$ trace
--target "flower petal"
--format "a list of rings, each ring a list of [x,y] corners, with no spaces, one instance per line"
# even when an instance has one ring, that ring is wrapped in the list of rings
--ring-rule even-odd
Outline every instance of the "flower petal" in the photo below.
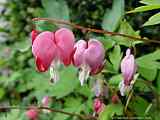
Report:
[[[94,39],[90,39],[88,43],[88,47],[84,53],[84,57],[86,64],[87,64],[91,67],[92,71],[93,72],[98,71],[98,69],[102,68],[102,65],[104,62],[105,51],[102,44],[98,40]]]
[[[123,59],[121,63],[121,71],[124,78],[124,83],[125,85],[129,85],[131,81],[133,78],[135,71],[136,73],[136,68],[135,59],[133,55],[131,54],[130,53],[128,49],[126,52],[126,55]]]
[[[62,60],[65,65],[69,65],[71,62],[71,58],[72,60],[71,56],[73,52],[74,48],[74,44],[75,38],[73,32],[66,28],[62,28],[58,30],[55,32],[55,42],[57,46],[57,48],[59,52],[59,56],[61,60]]]
[[[54,34],[51,32],[45,31],[47,32],[43,32],[38,35],[34,41],[32,46],[32,50],[34,57],[35,55],[38,70],[41,72],[43,72],[47,70],[48,70],[49,67],[54,58],[55,58],[57,49],[56,48],[54,41],[53,43],[54,38]]]
[[[84,60],[83,56],[85,49],[86,51],[87,46],[87,42],[83,40],[79,40],[75,45],[75,50],[73,58],[73,64],[78,67],[80,67],[81,64],[83,64],[83,58]]]

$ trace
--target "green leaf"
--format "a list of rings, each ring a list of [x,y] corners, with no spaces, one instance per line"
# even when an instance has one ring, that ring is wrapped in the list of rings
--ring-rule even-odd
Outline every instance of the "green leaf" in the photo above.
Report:
[[[119,75],[115,75],[111,77],[109,81],[109,85],[115,86],[119,86],[119,84],[123,79],[122,74],[117,74]]]
[[[157,72],[157,69],[160,69],[160,62],[157,60],[160,60],[160,50],[158,50],[154,52],[143,56],[136,59],[136,62],[138,66],[138,70],[139,72],[145,79],[150,80],[154,80],[156,76]]]
[[[66,68],[65,68],[61,71],[60,72],[60,79],[57,83],[52,86],[52,95],[57,97],[58,98],[64,97],[65,96],[69,94],[74,91],[74,89],[78,87],[79,83],[78,77],[75,75],[77,75],[77,71],[75,67],[71,66],[70,66]]]
[[[61,19],[65,20],[69,20],[69,9],[65,1],[63,0],[41,0],[42,2],[43,7],[44,7],[48,17],[63,20]]]
[[[145,84],[143,79],[139,78],[138,78],[135,83],[134,86],[134,87],[137,91],[138,88],[139,91],[148,92],[150,91],[150,88]]]
[[[5,89],[4,88],[0,88],[0,99],[2,99],[5,94]]]
[[[145,4],[149,5],[153,5],[160,4],[160,0],[142,0],[139,2]]]
[[[157,69],[147,68],[140,67],[138,70],[138,71],[142,76],[143,77],[148,80],[153,81],[155,78],[157,74]]]
[[[112,117],[115,115],[123,115],[123,106],[120,104],[110,104],[106,106],[105,106],[104,110],[100,113],[99,118],[98,120],[112,120]]]
[[[113,51],[109,53],[109,57],[110,61],[112,64],[115,71],[118,72],[119,67],[121,58],[122,58],[122,55],[121,50],[119,45],[115,45]]]
[[[31,46],[31,40],[28,40],[28,37],[27,39],[23,39],[22,41],[17,42],[14,44],[14,48],[12,48],[20,51],[20,52],[24,52],[28,51]]]
[[[134,96],[133,100],[130,102],[129,107],[131,109],[135,111],[133,112],[137,113],[135,114],[141,117],[144,116],[146,110],[149,104],[146,100],[141,97],[137,96]]]
[[[104,16],[102,24],[102,28],[105,30],[109,31],[113,31],[112,32],[116,30],[119,24],[119,23],[121,20],[124,14],[124,0],[114,0],[113,2],[112,9],[110,10],[107,9]]]
[[[157,90],[160,95],[160,70],[158,73],[157,81],[156,79]]]
[[[57,28],[59,27],[54,24],[52,24],[46,21],[36,21],[35,20],[36,30],[41,31],[56,31],[54,30],[59,29]]]
[[[112,39],[110,38],[112,37],[105,36],[103,37],[97,37],[96,39],[100,41],[101,41],[104,46],[104,48],[108,50],[109,49],[110,49],[115,45],[115,41]]]
[[[147,26],[152,25],[160,24],[160,12],[150,17],[148,21],[143,24],[143,26]]]
[[[120,33],[121,33],[137,37],[139,37],[139,32],[135,32],[131,25],[125,20],[123,21],[121,21],[119,30],[117,31]],[[119,36],[115,36],[114,39],[118,44],[123,45],[127,47],[134,46],[137,44],[144,43],[141,41],[137,41],[137,40],[124,37]]]
[[[158,9],[160,8],[160,4],[155,4],[153,5],[148,5],[135,8],[135,9],[128,12],[126,13],[133,13],[138,12],[142,12],[151,10]]]

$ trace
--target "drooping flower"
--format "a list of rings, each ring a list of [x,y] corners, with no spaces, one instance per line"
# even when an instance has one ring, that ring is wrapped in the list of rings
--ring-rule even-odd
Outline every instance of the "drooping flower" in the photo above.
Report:
[[[30,109],[26,111],[26,115],[29,120],[38,120],[38,110],[36,108],[32,107]]]
[[[89,74],[93,74],[92,75],[96,74],[102,70],[104,63],[105,50],[104,49],[102,43],[95,39],[91,39],[87,42],[83,40],[80,40],[76,43],[74,49],[75,47],[75,51],[73,57],[73,63],[76,67],[80,68],[79,77],[79,79],[81,83],[82,86],[84,82],[89,76]]]
[[[55,83],[58,79],[58,68],[60,63],[62,63],[66,66],[68,66],[71,62],[72,57],[71,56],[73,52],[74,46],[74,40],[75,42],[74,34],[69,29],[65,28],[61,28],[54,32],[45,31],[37,35],[37,37],[34,32],[33,31],[33,35],[32,42],[33,40],[32,48],[32,52],[35,58],[36,64],[38,71],[43,72],[47,71],[50,67],[51,78],[52,76],[53,79]],[[34,35],[36,36],[35,38],[34,39]]]
[[[134,75],[136,71],[136,66],[135,59],[133,54],[131,54],[131,50],[129,49],[127,49],[126,54],[126,55],[121,62],[121,70],[123,78],[123,80],[121,81],[119,86],[120,88],[121,95],[124,96],[125,92],[125,91],[129,91],[132,87],[131,81],[133,80]]]
[[[94,110],[97,114],[101,112],[102,110],[103,112],[103,110],[105,106],[105,105],[100,99],[96,98],[94,101],[94,106],[93,104]]]

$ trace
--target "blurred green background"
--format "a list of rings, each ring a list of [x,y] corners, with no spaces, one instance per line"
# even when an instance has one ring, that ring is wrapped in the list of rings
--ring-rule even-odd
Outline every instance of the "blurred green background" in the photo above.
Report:
[[[93,112],[92,104],[93,104],[94,93],[91,90],[92,81],[82,87],[81,88],[77,76],[77,70],[71,65],[68,69],[64,68],[60,73],[62,79],[61,82],[56,85],[54,85],[49,82],[49,78],[50,78],[48,73],[38,73],[35,66],[34,61],[31,50],[31,40],[30,33],[34,27],[32,20],[32,18],[39,17],[43,17],[56,18],[68,20],[86,27],[91,27],[99,29],[103,29],[102,24],[104,20],[104,16],[107,12],[111,10],[113,2],[112,0],[44,0],[0,0],[0,106],[18,105],[23,106],[34,104],[40,104],[42,98],[47,95],[53,97],[53,102],[52,107],[59,109],[63,109],[64,111],[80,113],[85,114],[89,114]],[[160,24],[156,25],[143,27],[142,25],[154,14],[160,11],[159,9],[150,11],[131,14],[126,14],[124,18],[125,18],[128,24],[143,37],[147,37],[151,39],[155,39],[160,41]],[[25,120],[24,110],[20,110],[12,111],[8,113],[4,112],[7,110],[0,109],[0,120]],[[136,47],[138,56],[155,51],[160,46],[157,44],[138,44]],[[47,115],[42,113],[40,118],[43,120],[50,120],[54,118],[54,120],[64,120],[79,119],[73,117],[61,114],[54,113]],[[135,8],[144,5],[138,1],[140,0],[125,0],[125,11],[129,11]],[[85,33],[73,28],[74,34],[75,32],[77,38],[87,38],[91,36],[99,37],[101,35],[90,33]],[[53,26],[48,23],[38,22],[36,28],[42,30],[53,29]],[[110,74],[103,74],[108,80]],[[113,31],[118,32],[118,27]],[[122,50],[128,46],[122,47]],[[152,82],[155,84],[157,82]]]

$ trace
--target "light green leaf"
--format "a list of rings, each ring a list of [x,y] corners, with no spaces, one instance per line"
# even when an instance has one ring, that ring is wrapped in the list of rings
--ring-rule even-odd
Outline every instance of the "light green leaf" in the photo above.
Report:
[[[160,60],[160,50],[158,50],[154,52],[143,56],[136,59],[136,62],[138,66],[138,70],[141,75],[148,80],[154,80],[156,76],[157,72],[157,69],[160,69],[160,62],[157,60]]]
[[[143,24],[143,26],[147,26],[152,25],[160,24],[160,12],[150,17],[148,21]]]
[[[157,90],[160,95],[160,72],[159,70],[156,82],[157,86]]]
[[[114,0],[113,2],[112,9],[110,10],[107,9],[104,16],[102,24],[102,28],[105,30],[111,31],[115,31],[117,28],[119,24],[119,23],[121,20],[124,14],[124,0]]]
[[[125,21],[121,21],[120,26],[118,32],[121,33],[137,37],[139,37],[139,32],[135,32],[131,25],[126,21],[124,20]],[[115,36],[114,39],[118,44],[123,45],[127,47],[134,46],[137,44],[144,43],[141,41],[137,41],[137,40],[124,37],[119,36]]]
[[[100,41],[101,41],[104,46],[104,48],[108,50],[109,49],[110,49],[115,45],[115,41],[112,39],[111,38],[111,37],[106,36],[104,37],[97,37],[96,39]]]
[[[119,86],[119,84],[123,79],[122,74],[117,74],[119,75],[112,76],[109,81],[109,85],[115,86]]]
[[[119,67],[121,58],[122,58],[122,55],[121,50],[119,45],[118,45],[114,46],[114,47],[113,51],[109,53],[109,57],[110,61],[112,64],[115,71],[118,72]]]
[[[138,70],[138,71],[142,76],[143,77],[148,80],[153,81],[155,78],[157,74],[157,69],[151,69],[153,68],[149,69],[151,68],[146,68],[140,67]]]
[[[65,1],[63,0],[42,0],[42,4],[45,9],[48,16],[48,17],[63,20],[61,19],[65,20],[69,20],[69,9]]]
[[[111,120],[114,115],[123,115],[123,106],[120,104],[110,104],[106,106],[105,106],[104,110],[100,113],[99,118],[98,120]]]
[[[160,4],[160,0],[142,0],[139,2],[145,4],[149,5],[153,5]]]
[[[78,87],[79,83],[78,77],[76,76],[77,74],[77,69],[75,67],[71,66],[70,66],[66,68],[65,68],[61,71],[60,72],[60,80],[55,84],[53,84],[52,89],[52,95],[57,97],[58,98],[64,97],[65,96],[69,94],[74,91],[74,89]]]
[[[135,9],[128,12],[126,13],[129,13],[142,12],[156,9],[160,9],[160,4],[156,4],[154,5],[148,5],[135,8]]]

